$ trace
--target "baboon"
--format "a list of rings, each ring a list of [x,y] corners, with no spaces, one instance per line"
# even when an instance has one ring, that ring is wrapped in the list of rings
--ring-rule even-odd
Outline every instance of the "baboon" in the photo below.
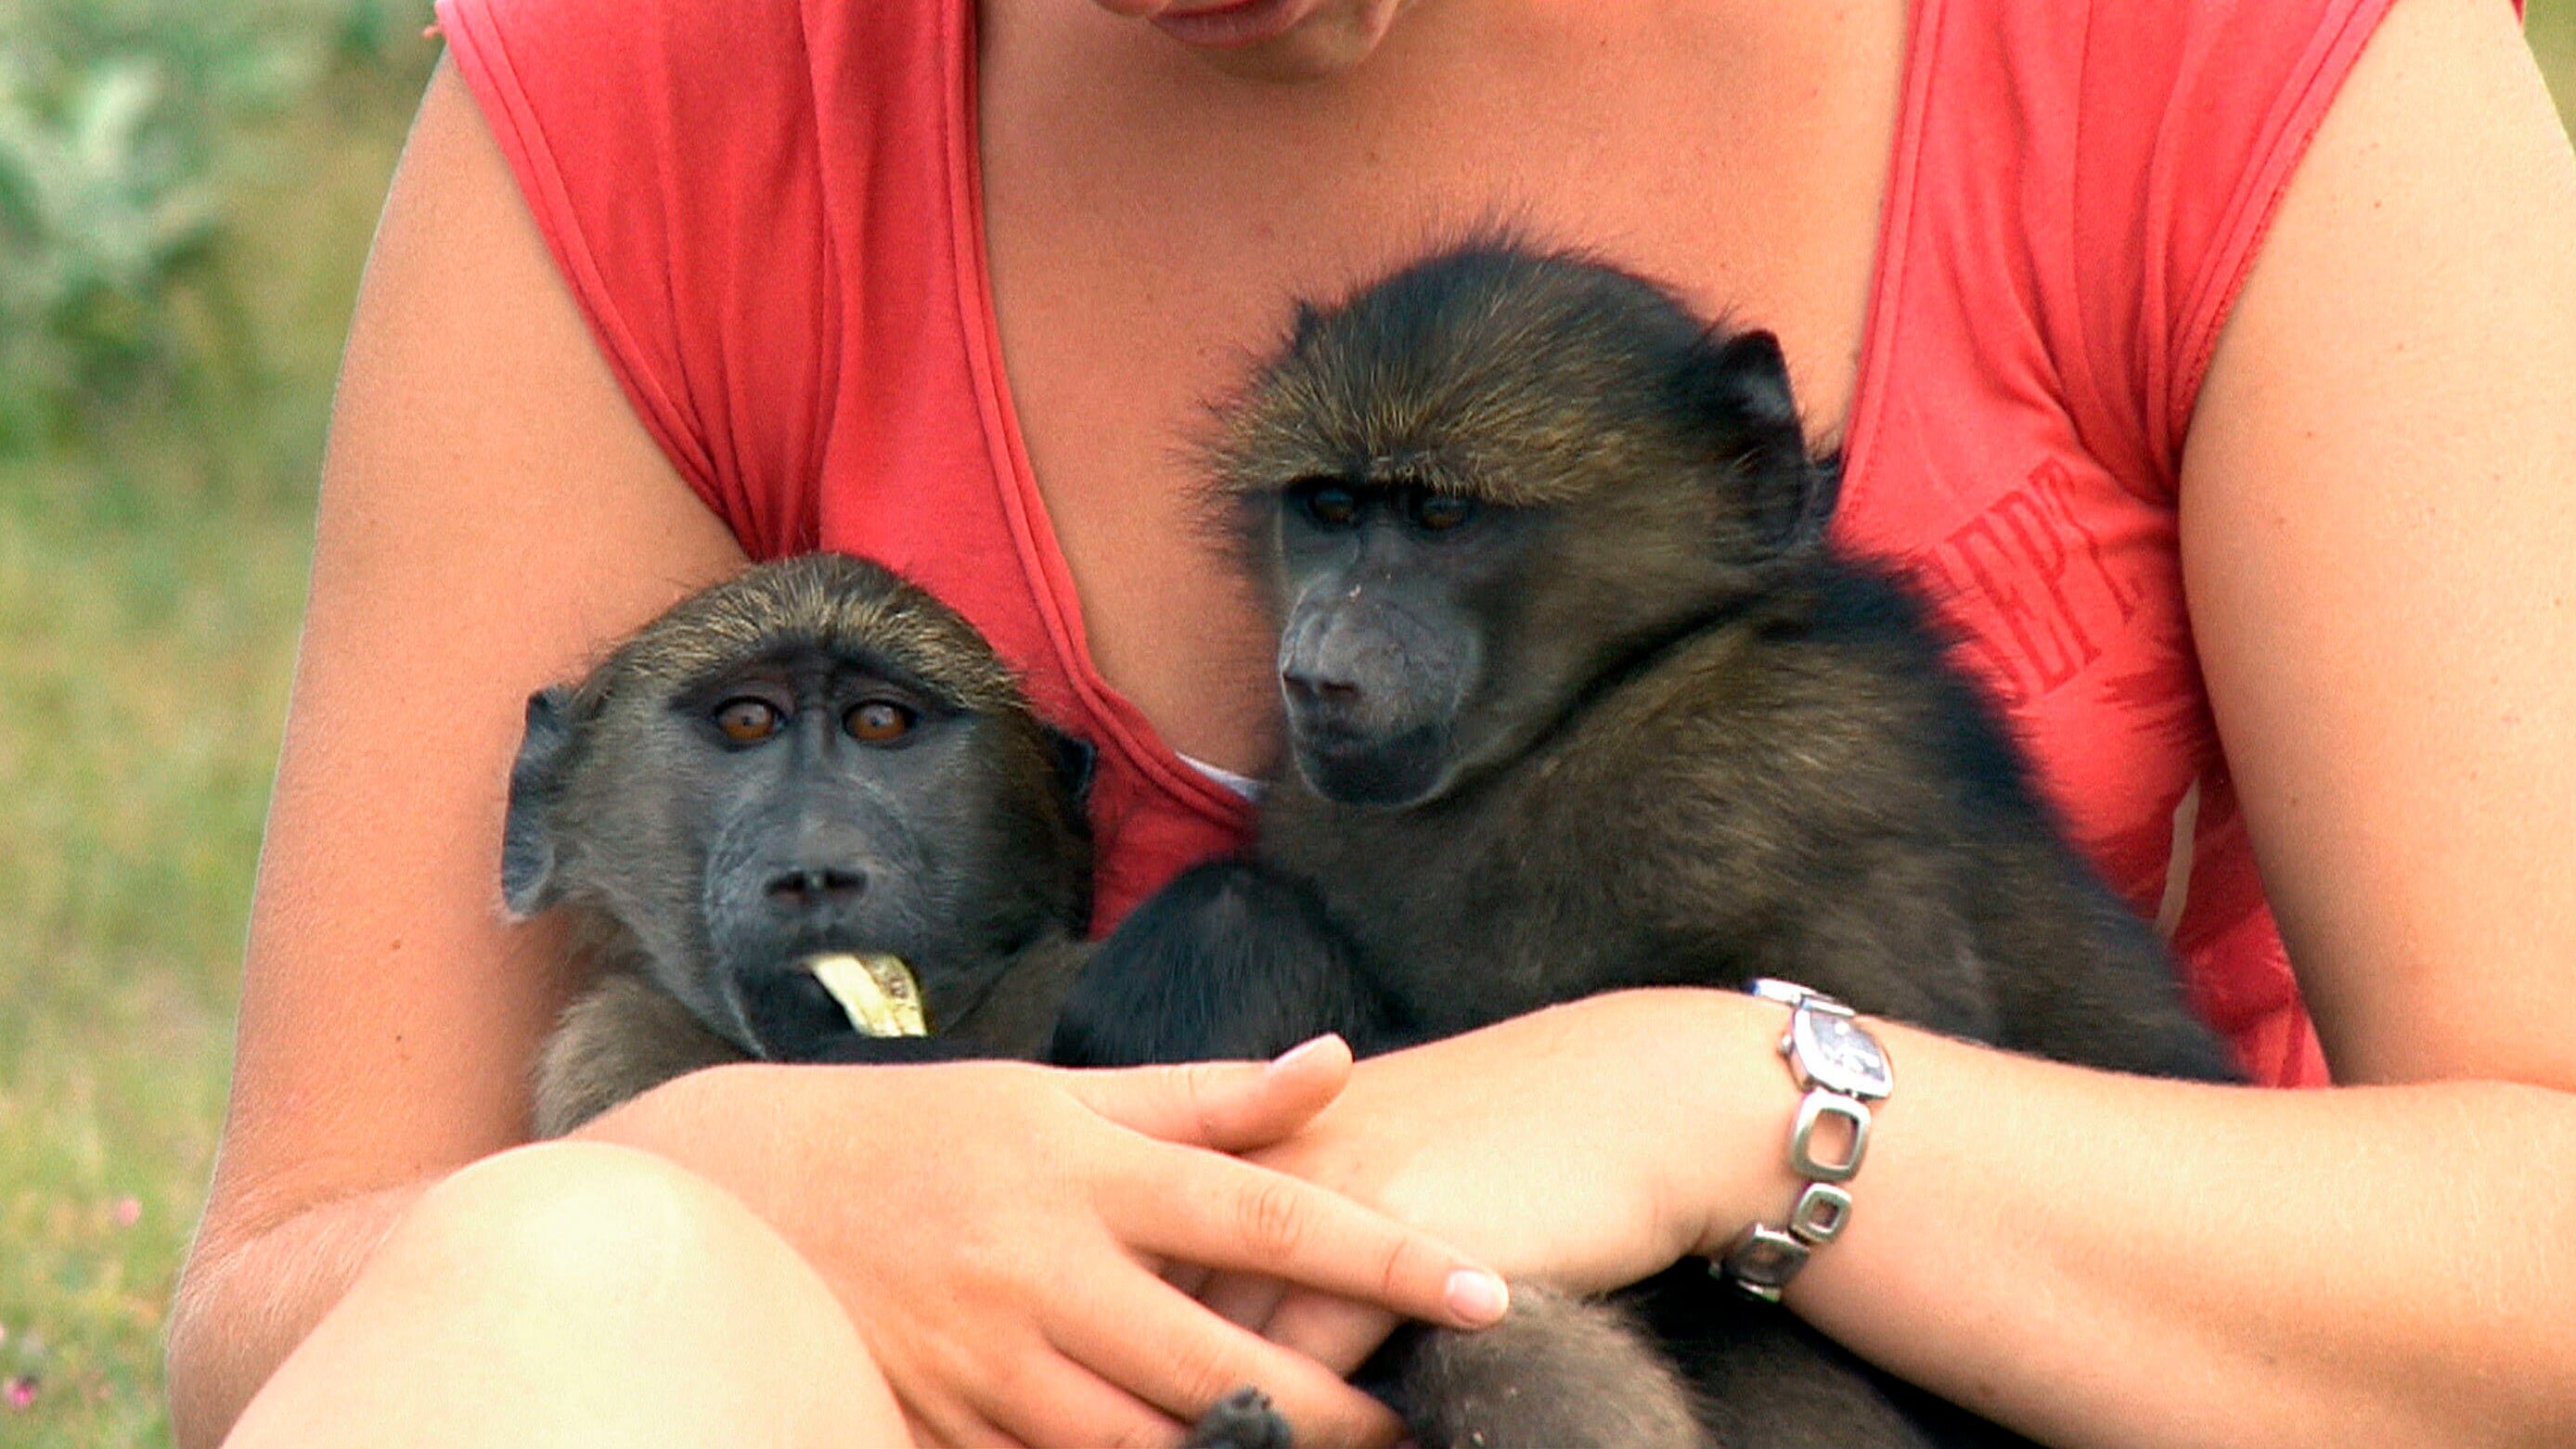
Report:
[[[556,906],[573,913],[576,946],[605,976],[569,1008],[540,1053],[534,1117],[539,1135],[554,1137],[684,1072],[728,1062],[899,1063],[968,1058],[1040,1058],[1065,991],[1088,955],[1091,843],[1083,808],[1095,755],[1088,744],[1043,725],[988,642],[950,608],[873,562],[820,553],[761,566],[686,598],[625,641],[583,680],[534,693],[510,783],[502,856],[504,903],[521,918]],[[816,967],[837,957],[895,962],[914,1034],[873,1034]],[[1220,1444],[1278,1424],[1259,1394],[1240,1394],[1211,1409],[1193,1439]]]
[[[1434,256],[1330,308],[1300,307],[1291,338],[1215,425],[1211,479],[1278,625],[1277,672],[1293,765],[1263,804],[1255,858],[1190,871],[1120,926],[1074,988],[1051,1052],[1077,1064],[1268,1054],[1329,1028],[1377,1052],[1614,988],[1784,978],[1838,996],[1862,1012],[2099,1068],[2217,1080],[2234,1075],[2216,1038],[2185,1010],[2166,953],[2065,841],[1994,712],[1946,658],[1944,635],[1894,572],[1827,543],[1837,470],[1810,455],[1774,338],[1703,321],[1663,288],[1600,262],[1486,239]],[[1415,1332],[1375,1366],[1424,1445],[1825,1446],[2022,1442],[1871,1372],[1776,1308],[1747,1301],[1687,1264],[1617,1297],[1618,1313],[1531,1293],[1493,1334]]]
[[[1091,852],[1081,807],[1089,749],[1042,726],[990,645],[953,611],[873,562],[815,554],[762,566],[685,599],[627,640],[583,680],[533,694],[511,781],[502,862],[505,903],[520,917],[558,906],[574,914],[577,947],[606,973],[566,1014],[541,1054],[535,1125],[551,1137],[679,1073],[727,1061],[914,1061],[953,1056],[1037,1056],[1086,947]],[[815,961],[838,954],[899,957],[931,1035],[867,1035],[815,974]]]

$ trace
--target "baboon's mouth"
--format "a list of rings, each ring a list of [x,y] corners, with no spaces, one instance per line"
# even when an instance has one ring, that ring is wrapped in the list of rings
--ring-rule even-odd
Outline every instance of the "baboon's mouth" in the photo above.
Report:
[[[928,1035],[924,998],[914,973],[900,957],[888,954],[827,953],[806,958],[798,967],[811,973],[862,1035],[879,1037]]]
[[[1314,792],[1337,803],[1398,808],[1416,803],[1439,790],[1446,776],[1450,734],[1444,722],[1425,723],[1400,731],[1367,734],[1303,728],[1291,717],[1292,752],[1299,772]]]

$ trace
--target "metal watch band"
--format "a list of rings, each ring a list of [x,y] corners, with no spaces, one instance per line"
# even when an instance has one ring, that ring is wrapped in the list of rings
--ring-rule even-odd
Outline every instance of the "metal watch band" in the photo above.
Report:
[[[1871,1121],[1870,1102],[1886,1099],[1893,1087],[1892,1074],[1883,1050],[1842,1002],[1793,983],[1764,978],[1750,984],[1752,994],[1791,1006],[1791,1021],[1778,1046],[1797,1085],[1805,1090],[1790,1133],[1789,1162],[1806,1184],[1783,1225],[1754,1222],[1738,1233],[1710,1267],[1713,1273],[1745,1295],[1774,1304],[1817,1247],[1834,1240],[1848,1223],[1853,1201],[1844,1185],[1856,1175],[1865,1153]],[[1818,1128],[1837,1122],[1847,1129],[1846,1147],[1837,1157],[1820,1157]]]

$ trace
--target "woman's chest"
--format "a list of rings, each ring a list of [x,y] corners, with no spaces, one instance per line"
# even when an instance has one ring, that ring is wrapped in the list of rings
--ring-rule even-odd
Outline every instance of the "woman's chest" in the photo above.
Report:
[[[1781,335],[1810,421],[1830,429],[1847,408],[1860,351],[1902,68],[1904,8],[1893,0],[1777,17],[1730,5],[1553,7],[1436,5],[1402,22],[1381,55],[1344,81],[1317,87],[1254,86],[1219,76],[1152,34],[1099,26],[1087,6],[1006,3],[987,7],[979,88],[982,205],[994,311],[1010,408],[1055,542],[1076,584],[1093,661],[1185,754],[1256,767],[1267,750],[1269,640],[1205,520],[1189,451],[1208,414],[1287,327],[1294,298],[1328,301],[1427,248],[1485,228],[1505,227],[1539,243],[1581,247],[1672,284],[1705,312],[1726,311]]]

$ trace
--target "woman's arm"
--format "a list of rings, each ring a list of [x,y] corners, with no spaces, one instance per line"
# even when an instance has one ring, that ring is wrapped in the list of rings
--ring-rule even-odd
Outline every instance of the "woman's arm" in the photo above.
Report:
[[[1923,1043],[1872,1192],[1902,1203],[1844,1272],[1820,1274],[1805,1310],[1892,1360],[2068,1443],[2568,1443],[2576,1433],[2576,956],[2576,162],[2507,8],[2484,0],[2406,0],[2388,17],[2311,146],[2222,337],[2186,447],[2180,526],[2190,614],[2217,721],[2275,911],[2339,1083],[2389,1085],[2320,1094],[2213,1092],[2110,1080]],[[1955,1325],[1966,1355],[1941,1365],[1895,1340],[1890,1292]],[[2017,1186],[1981,1202],[1959,1190],[1979,1172]],[[1947,1269],[1911,1266],[1948,1245],[1969,1253]],[[2055,1331],[2085,1351],[2048,1355],[2039,1338]]]
[[[2050,1442],[2072,1445],[2569,1444],[2576,1433],[2576,911],[2576,165],[2506,8],[2491,0],[2407,0],[2384,25],[2312,146],[2224,336],[2189,438],[2182,539],[2192,615],[2223,738],[2283,929],[2340,1080],[2374,1085],[2296,1094],[2112,1077],[1885,1028],[1900,1088],[1879,1119],[1850,1232],[1817,1255],[1788,1300],[1828,1332],[1896,1371]],[[1779,1164],[1794,1093],[1773,1053],[1782,1009],[1735,997],[1665,992],[1606,998],[1361,1067],[1352,1089],[1305,1134],[1265,1156],[1438,1227],[1510,1270],[1613,1282],[1787,1210],[1792,1188]],[[1271,1330],[1341,1357],[1368,1327],[1300,1298]],[[1478,1208],[1498,1200],[1548,1204],[1544,1224]]]
[[[741,567],[736,543],[681,482],[626,407],[463,87],[444,69],[433,82],[389,201],[352,330],[323,484],[310,606],[253,916],[234,1091],[211,1198],[180,1292],[169,1355],[173,1418],[185,1443],[212,1444],[430,1182],[528,1136],[530,1062],[572,987],[555,931],[506,924],[497,891],[504,788],[526,696],[689,590]],[[586,1131],[675,1160],[738,1196],[817,1268],[918,1422],[937,1436],[1152,1442],[1233,1386],[1258,1380],[1317,1443],[1392,1437],[1392,1418],[1327,1373],[1202,1311],[1155,1276],[1164,1260],[1251,1267],[1455,1323],[1490,1318],[1456,1254],[1342,1199],[1226,1156],[1289,1131],[1339,1091],[1348,1058],[1326,1049],[1283,1071],[1217,1067],[1132,1074],[1057,1074],[1026,1066],[716,1071],[666,1084]]]
[[[309,1329],[420,1183],[527,1137],[527,1064],[567,994],[556,933],[508,926],[496,898],[502,800],[523,698],[688,590],[740,567],[741,553],[634,421],[518,202],[461,86],[443,68],[424,105],[381,222],[343,367],[322,483],[310,600],[252,912],[232,1102],[207,1212],[184,1280],[170,1354],[174,1420],[189,1442],[211,1442],[284,1353]]]
[[[2181,520],[2188,601],[2214,708],[2275,911],[2339,1081],[2400,1081],[2470,1074],[2576,1086],[2576,593],[2576,165],[2536,69],[2503,6],[2474,0],[2408,0],[2385,23],[2297,175],[2214,358],[2187,449]]]

